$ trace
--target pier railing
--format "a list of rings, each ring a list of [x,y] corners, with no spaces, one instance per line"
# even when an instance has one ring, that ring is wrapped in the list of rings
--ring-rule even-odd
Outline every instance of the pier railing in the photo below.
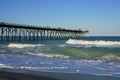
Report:
[[[82,35],[86,33],[88,33],[88,31],[86,30],[84,31],[79,29],[79,30],[66,29],[62,28],[54,28],[46,27],[36,26],[28,25],[14,24],[2,22],[0,22],[0,40],[1,42],[5,42],[20,41],[27,41],[42,40],[56,40],[63,39],[76,38],[80,38],[81,36]]]

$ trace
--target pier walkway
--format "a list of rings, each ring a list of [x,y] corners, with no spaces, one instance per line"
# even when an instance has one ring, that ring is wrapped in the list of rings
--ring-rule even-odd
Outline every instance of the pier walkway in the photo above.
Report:
[[[60,28],[54,28],[46,27],[36,26],[28,25],[14,24],[10,23],[0,22],[0,41],[2,42],[6,42],[21,41],[27,41],[42,40],[59,40],[63,39],[76,38],[80,38],[81,36],[82,35],[86,33],[88,33],[88,31],[87,30],[83,31],[79,29],[79,30],[66,29]]]

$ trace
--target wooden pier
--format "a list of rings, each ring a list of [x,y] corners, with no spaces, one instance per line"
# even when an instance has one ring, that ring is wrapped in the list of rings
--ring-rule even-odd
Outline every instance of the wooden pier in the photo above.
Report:
[[[15,24],[10,23],[0,22],[0,41],[3,42],[7,42],[22,41],[27,41],[42,40],[59,40],[63,39],[76,38],[80,38],[81,36],[82,35],[86,33],[88,33],[88,31],[87,30],[83,31],[79,29],[80,30],[73,30],[69,29],[57,28],[44,27],[38,26],[27,25]]]

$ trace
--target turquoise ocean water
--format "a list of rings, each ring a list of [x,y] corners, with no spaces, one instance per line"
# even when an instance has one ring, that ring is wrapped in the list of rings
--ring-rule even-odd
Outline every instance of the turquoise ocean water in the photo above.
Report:
[[[23,69],[37,71],[46,71],[50,72],[67,73],[83,73],[97,75],[107,75],[116,77],[120,78],[120,37],[101,36],[91,37],[93,36],[89,37],[82,37],[79,39],[58,40],[35,41],[25,42],[20,42],[0,43],[0,68],[8,68]]]

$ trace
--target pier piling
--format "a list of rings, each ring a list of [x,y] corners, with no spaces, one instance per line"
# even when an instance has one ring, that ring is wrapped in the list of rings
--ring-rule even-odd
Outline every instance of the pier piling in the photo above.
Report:
[[[35,26],[27,25],[13,24],[2,22],[0,22],[0,41],[2,42],[6,42],[21,41],[28,41],[43,40],[59,40],[73,38],[80,38],[82,34],[88,33],[88,32],[86,29],[85,31],[79,30],[75,30],[67,29],[57,28],[43,27]]]

